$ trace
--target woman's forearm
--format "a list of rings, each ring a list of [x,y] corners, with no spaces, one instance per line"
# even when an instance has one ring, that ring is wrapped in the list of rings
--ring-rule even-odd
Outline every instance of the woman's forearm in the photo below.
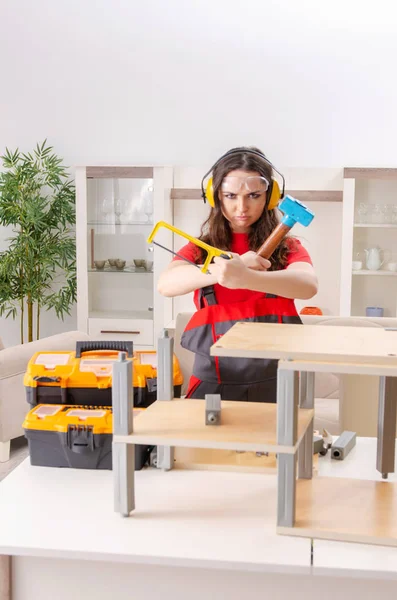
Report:
[[[318,287],[317,278],[314,274],[303,271],[286,269],[278,271],[257,271],[249,270],[246,276],[245,287],[253,291],[258,291],[278,295],[286,298],[299,299],[310,299],[317,293]]]
[[[209,285],[213,285],[217,283],[217,277],[213,272],[209,273],[203,273],[200,269],[188,264],[174,264],[160,275],[158,282],[157,289],[160,294],[167,297],[173,297],[186,294]],[[215,271],[217,266],[211,265],[209,270]]]

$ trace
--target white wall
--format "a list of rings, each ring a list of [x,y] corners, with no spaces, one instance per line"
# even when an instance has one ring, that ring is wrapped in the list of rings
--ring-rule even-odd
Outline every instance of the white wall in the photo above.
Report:
[[[397,44],[395,10],[392,0],[378,0],[375,5],[367,0],[245,0],[59,0],[13,0],[0,3],[0,42],[3,92],[0,96],[0,128],[2,145],[28,147],[47,136],[70,164],[129,162],[169,164],[207,164],[231,145],[248,143],[259,144],[277,164],[296,166],[394,165],[397,122],[395,118],[397,83],[394,73]]]
[[[276,164],[294,167],[395,166],[395,140],[397,136],[395,60],[397,45],[395,9],[392,0],[367,1],[315,0],[201,0],[37,0],[17,0],[0,3],[1,92],[0,97],[0,147],[29,149],[46,137],[68,164],[135,164],[210,165],[218,155],[233,145],[252,144],[260,146]],[[0,333],[9,344],[18,328],[2,321]],[[52,331],[69,328],[52,319],[47,327]]]

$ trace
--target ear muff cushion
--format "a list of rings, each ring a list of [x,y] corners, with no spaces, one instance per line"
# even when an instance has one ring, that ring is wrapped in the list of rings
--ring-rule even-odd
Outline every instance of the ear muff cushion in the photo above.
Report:
[[[281,197],[281,193],[280,188],[278,182],[274,179],[272,179],[272,182],[270,191],[270,195],[267,207],[268,210],[271,210],[277,207]]]
[[[208,181],[205,193],[206,199],[210,206],[214,208],[215,204],[213,192],[213,181],[212,176]]]

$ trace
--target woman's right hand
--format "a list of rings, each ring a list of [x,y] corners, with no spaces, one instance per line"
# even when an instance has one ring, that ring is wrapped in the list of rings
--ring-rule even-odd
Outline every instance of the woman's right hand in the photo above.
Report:
[[[244,263],[246,267],[254,270],[261,271],[265,271],[269,269],[271,265],[270,261],[258,255],[253,251],[249,251],[244,254],[240,256],[241,259]]]

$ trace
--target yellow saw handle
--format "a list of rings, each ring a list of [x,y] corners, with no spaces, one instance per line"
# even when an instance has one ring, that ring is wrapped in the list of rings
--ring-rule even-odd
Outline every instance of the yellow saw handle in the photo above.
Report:
[[[207,244],[196,238],[195,238],[171,225],[163,221],[158,221],[155,225],[152,231],[147,240],[148,243],[152,243],[156,234],[161,227],[166,228],[179,235],[185,238],[197,246],[201,248],[207,252],[207,256],[201,269],[202,273],[206,273],[209,265],[215,256],[221,257],[227,259],[231,259],[233,255],[229,252],[223,251]]]

